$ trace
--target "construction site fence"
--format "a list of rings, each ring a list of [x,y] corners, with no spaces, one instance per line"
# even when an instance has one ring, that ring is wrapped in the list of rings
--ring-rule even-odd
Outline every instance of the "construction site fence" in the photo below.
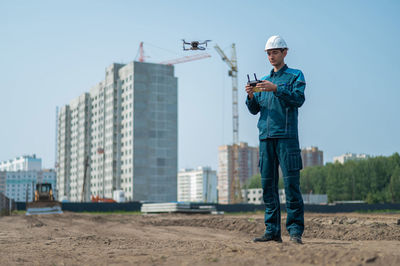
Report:
[[[320,213],[337,213],[360,212],[385,211],[386,210],[400,210],[400,203],[394,204],[390,203],[380,204],[354,203],[340,203],[342,204],[322,205],[305,204],[304,206],[305,212]],[[140,212],[142,204],[141,202],[111,203],[74,203],[71,202],[67,203],[62,203],[62,211],[79,212]],[[192,203],[192,205],[199,206],[205,205],[210,206],[210,205],[215,206],[217,211],[229,213],[252,212],[261,211],[265,210],[265,204],[226,204],[204,203]],[[16,207],[19,210],[26,210],[25,202],[17,202]],[[286,211],[286,205],[281,203],[281,210]]]
[[[0,216],[9,215],[10,215],[12,211],[16,209],[16,204],[14,200],[10,199],[4,195],[5,194],[0,193]]]

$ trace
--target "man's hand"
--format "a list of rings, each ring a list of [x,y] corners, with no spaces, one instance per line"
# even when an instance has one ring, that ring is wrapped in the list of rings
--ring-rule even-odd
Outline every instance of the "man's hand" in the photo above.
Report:
[[[265,80],[261,82],[256,85],[256,88],[260,89],[262,91],[271,91],[276,92],[277,88],[277,85],[276,85],[269,81]]]
[[[245,85],[247,86],[245,88],[248,95],[249,99],[251,99],[255,96],[254,95],[253,87],[249,85]]]

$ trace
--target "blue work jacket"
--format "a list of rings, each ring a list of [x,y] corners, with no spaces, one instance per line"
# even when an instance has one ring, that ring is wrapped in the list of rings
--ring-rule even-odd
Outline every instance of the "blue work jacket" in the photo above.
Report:
[[[250,112],[255,115],[260,111],[260,117],[258,122],[259,138],[261,140],[269,138],[298,138],[298,108],[301,107],[305,100],[304,90],[306,85],[303,73],[299,70],[288,68],[286,65],[276,72],[271,71],[270,75],[265,76],[260,80],[267,80],[277,85],[277,92],[255,92],[254,96],[251,100],[247,96],[246,104]]]

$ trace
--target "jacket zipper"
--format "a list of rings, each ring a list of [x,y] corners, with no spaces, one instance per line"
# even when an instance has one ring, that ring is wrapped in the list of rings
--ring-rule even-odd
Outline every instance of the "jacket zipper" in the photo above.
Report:
[[[267,108],[268,112],[267,121],[267,129],[268,133],[267,136],[270,137],[271,137],[270,132],[269,126],[270,112],[270,103],[271,105],[270,100],[271,102],[270,98],[271,100],[270,94],[272,93],[268,92],[267,97],[268,95],[267,101],[268,105]]]
[[[286,108],[286,114],[285,129],[285,134],[288,134],[287,130],[288,126],[288,108]]]

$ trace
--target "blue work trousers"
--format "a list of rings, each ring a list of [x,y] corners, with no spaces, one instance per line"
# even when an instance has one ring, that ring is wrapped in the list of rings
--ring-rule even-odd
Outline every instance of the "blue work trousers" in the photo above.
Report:
[[[300,171],[302,168],[301,152],[299,148],[299,142],[297,138],[271,138],[260,141],[260,167],[263,192],[263,199],[266,207],[265,214],[266,235],[281,236],[281,221],[280,204],[278,188],[279,173],[278,166],[280,165],[282,171],[284,182],[286,198],[286,204],[287,214],[286,227],[290,235],[302,235],[304,230],[304,206],[302,196],[300,190]]]

